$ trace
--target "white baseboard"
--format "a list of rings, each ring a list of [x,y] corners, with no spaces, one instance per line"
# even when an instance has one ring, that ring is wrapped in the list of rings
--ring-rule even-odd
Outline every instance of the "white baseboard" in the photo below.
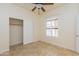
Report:
[[[66,49],[79,53],[79,52],[75,51],[75,49],[72,49],[66,48],[57,44],[48,42],[44,40],[40,40],[47,43],[48,43],[52,45],[55,45]]]
[[[34,40],[36,41],[31,41],[23,43],[23,45],[28,44],[30,43],[40,41],[38,40]]]
[[[9,49],[4,49],[6,50],[1,50],[0,53],[1,54],[7,51],[9,51]]]

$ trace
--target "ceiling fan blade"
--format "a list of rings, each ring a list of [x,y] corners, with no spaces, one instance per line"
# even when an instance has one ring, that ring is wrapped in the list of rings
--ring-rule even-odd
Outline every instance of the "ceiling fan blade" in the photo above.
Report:
[[[55,3],[40,3],[43,5],[53,5]]]
[[[37,8],[35,7],[31,10],[33,11]]]
[[[47,11],[42,7],[41,8],[41,9],[43,12]]]

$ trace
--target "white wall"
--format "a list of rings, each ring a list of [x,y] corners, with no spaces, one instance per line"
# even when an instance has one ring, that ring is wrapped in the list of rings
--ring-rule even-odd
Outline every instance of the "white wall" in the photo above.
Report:
[[[23,40],[24,38],[23,43],[26,44],[37,40],[35,40],[34,28],[33,27],[35,23],[35,21],[34,20],[38,17],[34,17],[36,16],[29,11],[23,8],[19,7],[15,6],[17,5],[9,4],[0,4],[0,53],[5,52],[3,51],[8,51],[9,49],[9,17],[17,18],[18,19],[22,19],[24,22],[23,27],[24,25],[23,30],[24,30],[23,35],[24,35],[23,38]]]
[[[24,44],[25,44],[35,41],[42,40],[40,41],[45,41],[52,44],[55,44],[62,47],[73,50],[75,49],[75,34],[74,36],[75,32],[75,21],[78,9],[77,6],[79,5],[75,4],[63,4],[62,6],[56,7],[52,9],[50,9],[52,10],[40,16],[39,17],[33,14],[29,11],[26,9],[19,7],[15,6],[17,5],[9,4],[0,4],[0,17],[1,15],[0,20],[0,53],[5,51],[9,50],[9,17],[11,17],[21,19],[24,21],[24,29],[23,27],[24,32],[23,34],[24,42],[23,40]],[[51,18],[52,17],[57,17],[59,21],[59,37],[55,39],[52,39],[52,40],[49,38],[45,36],[45,29],[44,25],[45,26],[44,22],[47,18]]]
[[[42,36],[41,40],[46,42],[60,46],[68,49],[75,50],[75,22],[78,10],[78,4],[62,4],[62,5],[58,7],[52,8],[52,10],[44,14],[43,17],[42,17],[40,22],[41,26],[40,25],[41,29],[40,28],[41,31],[41,38]],[[44,23],[46,19],[48,19],[49,18],[57,18],[59,23],[58,22],[59,26],[59,36],[58,37],[53,39],[54,38],[50,38],[45,35],[45,26],[44,28],[45,24],[46,23]]]

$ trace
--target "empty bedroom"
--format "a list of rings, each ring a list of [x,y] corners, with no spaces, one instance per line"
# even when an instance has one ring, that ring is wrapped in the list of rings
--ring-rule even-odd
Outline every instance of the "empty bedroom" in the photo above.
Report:
[[[0,17],[1,15],[0,20],[0,56],[79,56],[79,3],[0,3]]]

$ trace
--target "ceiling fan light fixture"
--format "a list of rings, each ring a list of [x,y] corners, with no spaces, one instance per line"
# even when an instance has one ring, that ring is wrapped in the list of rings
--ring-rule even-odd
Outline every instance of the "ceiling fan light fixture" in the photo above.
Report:
[[[47,5],[53,5],[55,3],[32,3],[36,6],[31,10],[34,11],[37,9],[38,9],[38,15],[40,12],[40,10],[43,10],[41,11],[46,12],[45,8],[42,6]]]
[[[38,8],[41,8],[42,6],[43,5],[39,4],[35,6]]]

